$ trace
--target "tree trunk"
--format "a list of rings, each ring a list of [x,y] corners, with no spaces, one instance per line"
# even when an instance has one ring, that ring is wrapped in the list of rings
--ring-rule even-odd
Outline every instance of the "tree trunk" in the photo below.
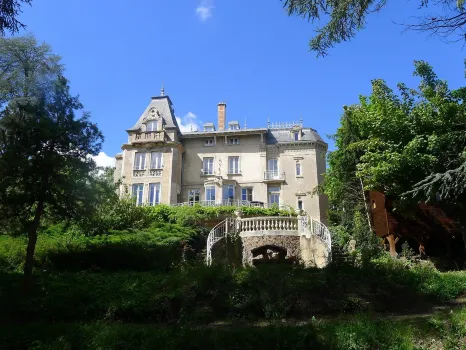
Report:
[[[34,260],[34,255],[37,239],[37,232],[40,222],[41,217],[43,213],[44,207],[44,203],[41,199],[37,205],[37,206],[33,220],[28,228],[28,243],[26,253],[26,259],[24,269],[24,292],[29,292],[31,285],[32,275]]]
[[[393,234],[389,234],[388,236],[387,234],[387,241],[389,242],[390,254],[392,257],[396,257],[397,256],[396,247],[395,236]]]

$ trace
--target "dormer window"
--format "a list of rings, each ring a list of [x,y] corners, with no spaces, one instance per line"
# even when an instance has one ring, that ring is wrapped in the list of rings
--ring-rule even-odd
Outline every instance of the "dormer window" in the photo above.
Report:
[[[238,122],[237,121],[233,121],[228,123],[229,130],[239,130],[240,128],[240,126]]]
[[[299,131],[294,131],[293,134],[293,140],[295,141],[299,141]]]
[[[204,124],[204,131],[207,132],[211,132],[215,131],[215,127],[213,123],[208,123]]]
[[[213,147],[215,145],[215,141],[214,138],[210,138],[212,139],[208,139],[204,141],[204,146],[207,147]]]
[[[158,129],[158,121],[156,120],[151,120],[146,123],[146,131],[157,131]]]

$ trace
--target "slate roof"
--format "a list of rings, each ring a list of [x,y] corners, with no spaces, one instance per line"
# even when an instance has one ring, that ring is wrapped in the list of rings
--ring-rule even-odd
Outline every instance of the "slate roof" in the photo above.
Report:
[[[290,142],[297,142],[292,140],[290,134],[291,129],[269,129],[266,135],[266,144],[272,144]],[[309,141],[313,142],[316,141],[325,142],[320,136],[317,131],[311,128],[303,128],[302,131],[301,141]]]
[[[148,116],[151,108],[156,108],[161,116],[164,120],[165,128],[177,128],[178,126],[173,110],[172,106],[172,102],[168,96],[158,96],[156,97],[152,97],[151,101],[143,113],[139,118],[135,125],[126,131],[134,131],[140,129],[142,125],[143,119]]]

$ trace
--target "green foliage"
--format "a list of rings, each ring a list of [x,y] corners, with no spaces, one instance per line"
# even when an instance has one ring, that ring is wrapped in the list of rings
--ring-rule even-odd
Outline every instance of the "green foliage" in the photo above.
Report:
[[[48,44],[44,43],[39,44],[36,39],[31,35],[19,37],[0,38],[0,70],[2,74],[0,81],[0,103],[10,102],[20,98],[39,99],[47,92],[53,90],[53,83],[63,72],[63,67],[60,61],[60,57],[54,54]],[[5,3],[4,1],[0,10],[0,19],[1,19]],[[0,33],[5,22],[0,20]]]
[[[25,4],[31,5],[32,0],[3,0],[1,4],[0,11],[0,35],[3,37],[8,32],[12,34],[17,33],[21,28],[23,29],[27,27],[17,19],[22,10],[22,6]]]
[[[316,29],[316,34],[310,42],[310,49],[317,52],[317,56],[325,56],[330,48],[339,43],[349,41],[355,36],[357,32],[365,27],[367,16],[384,8],[388,1],[384,0],[349,0],[345,1],[333,0],[282,0],[289,15],[296,15],[304,18],[312,22],[326,20],[325,25]],[[419,23],[405,24],[407,29],[424,32],[430,32],[445,39],[454,34],[459,34],[458,40],[464,40],[463,32],[466,21],[466,12],[464,6],[464,0],[441,0],[436,2],[425,0],[419,0],[419,9],[426,7],[438,7],[438,13],[429,13],[416,17]]]
[[[90,270],[132,270],[143,271],[169,268],[180,263],[183,245],[190,244],[198,249],[205,244],[205,231],[175,224],[155,223],[145,229],[117,230],[109,230],[110,234],[93,236],[86,236],[81,233],[78,227],[61,224],[50,226],[39,234],[34,263],[36,267],[45,270],[73,271]],[[0,235],[0,270],[9,271],[19,271],[23,269],[26,240],[22,237],[13,237],[5,235]]]
[[[376,242],[368,242],[371,238],[368,225],[361,230],[361,224],[365,221],[367,200],[364,196],[363,190],[375,190],[383,192],[388,199],[394,199],[394,205],[401,215],[408,214],[411,207],[417,205],[419,200],[435,200],[437,194],[445,194],[444,198],[452,199],[455,205],[462,205],[466,203],[462,193],[466,187],[463,175],[455,177],[451,175],[451,169],[459,169],[464,163],[464,156],[466,140],[466,108],[463,101],[466,97],[466,88],[450,90],[447,84],[436,76],[431,66],[421,61],[416,61],[414,75],[421,79],[418,89],[411,89],[400,83],[397,94],[381,80],[372,80],[372,94],[368,96],[361,96],[359,104],[344,108],[340,126],[334,137],[337,149],[328,155],[329,168],[325,177],[324,189],[330,200],[329,219],[332,225],[344,228],[358,243],[369,244],[367,252],[371,251]],[[431,179],[432,174],[445,174],[445,176],[435,177],[435,181]]]

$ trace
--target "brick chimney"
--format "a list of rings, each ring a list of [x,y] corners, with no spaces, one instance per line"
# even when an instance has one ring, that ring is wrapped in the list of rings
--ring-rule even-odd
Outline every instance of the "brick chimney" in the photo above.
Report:
[[[225,130],[226,116],[226,104],[225,102],[222,102],[218,103],[218,130],[221,131]]]

